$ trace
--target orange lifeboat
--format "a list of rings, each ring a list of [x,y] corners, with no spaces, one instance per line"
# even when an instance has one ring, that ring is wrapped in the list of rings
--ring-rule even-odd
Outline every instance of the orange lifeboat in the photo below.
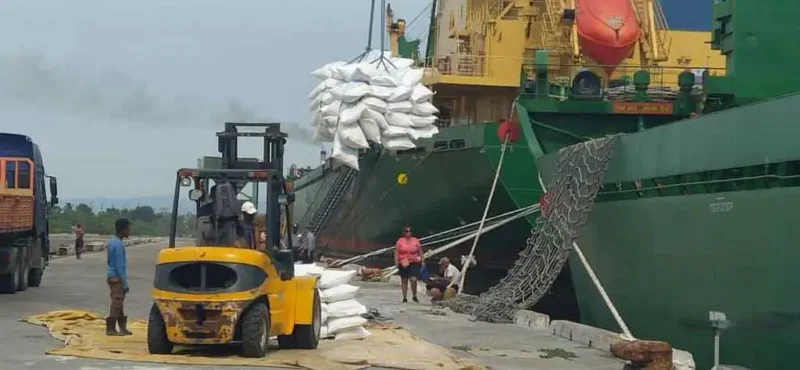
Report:
[[[602,65],[606,66],[606,72],[610,75],[616,66],[628,56],[639,38],[640,32],[639,22],[629,0],[576,0],[576,18],[578,37],[582,53]]]

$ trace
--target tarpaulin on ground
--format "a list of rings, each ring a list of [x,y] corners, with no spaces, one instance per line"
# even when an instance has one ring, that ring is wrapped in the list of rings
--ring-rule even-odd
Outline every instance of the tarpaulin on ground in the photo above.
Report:
[[[223,366],[251,366],[297,368],[320,370],[347,370],[371,367],[384,367],[397,369],[424,370],[432,369],[449,370],[484,369],[461,361],[445,349],[417,338],[405,330],[394,325],[371,324],[366,327],[373,334],[364,340],[324,340],[316,350],[280,350],[276,348],[263,358],[256,359],[239,357],[233,347],[176,347],[173,355],[152,355],[148,353],[146,341],[147,322],[141,321],[130,321],[128,327],[133,336],[106,336],[104,316],[84,311],[54,311],[30,317],[23,321],[47,327],[54,338],[65,343],[64,347],[48,350],[47,354],[99,359],[173,364]]]

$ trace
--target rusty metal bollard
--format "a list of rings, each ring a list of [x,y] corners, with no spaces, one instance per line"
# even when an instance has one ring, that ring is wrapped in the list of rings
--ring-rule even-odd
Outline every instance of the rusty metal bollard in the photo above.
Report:
[[[618,358],[629,361],[635,366],[647,370],[671,370],[673,365],[672,356],[672,348],[669,343],[658,341],[635,340],[631,341],[621,341],[616,343],[611,346],[611,351],[612,355]]]

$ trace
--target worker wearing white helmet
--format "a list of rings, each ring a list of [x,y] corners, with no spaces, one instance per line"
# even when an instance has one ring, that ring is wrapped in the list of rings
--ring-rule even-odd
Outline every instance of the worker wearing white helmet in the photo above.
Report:
[[[242,219],[239,225],[238,233],[245,241],[248,248],[255,249],[256,245],[254,220],[257,213],[257,209],[253,203],[249,201],[247,201],[242,204],[241,212],[242,210]]]

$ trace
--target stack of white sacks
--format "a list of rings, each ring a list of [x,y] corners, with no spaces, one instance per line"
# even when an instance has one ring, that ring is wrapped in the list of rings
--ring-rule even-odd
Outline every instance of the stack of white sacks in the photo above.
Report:
[[[351,339],[362,339],[371,335],[369,331],[362,326],[368,321],[360,315],[367,313],[367,308],[354,299],[359,287],[349,284],[350,280],[356,275],[357,271],[353,270],[325,269],[319,266],[311,264],[299,264],[294,266],[296,276],[310,275],[319,276],[320,297],[322,301],[322,320],[321,339],[328,339],[342,340]]]
[[[368,149],[370,141],[381,144],[387,149],[395,151],[416,148],[415,139],[430,138],[439,132],[435,124],[438,111],[430,101],[434,93],[421,83],[424,72],[422,68],[412,68],[413,60],[401,58],[386,58],[392,63],[377,62],[381,52],[370,52],[358,63],[333,62],[311,73],[321,81],[309,95],[313,126],[316,140],[333,142],[332,157],[354,169],[358,170],[358,149]]]

